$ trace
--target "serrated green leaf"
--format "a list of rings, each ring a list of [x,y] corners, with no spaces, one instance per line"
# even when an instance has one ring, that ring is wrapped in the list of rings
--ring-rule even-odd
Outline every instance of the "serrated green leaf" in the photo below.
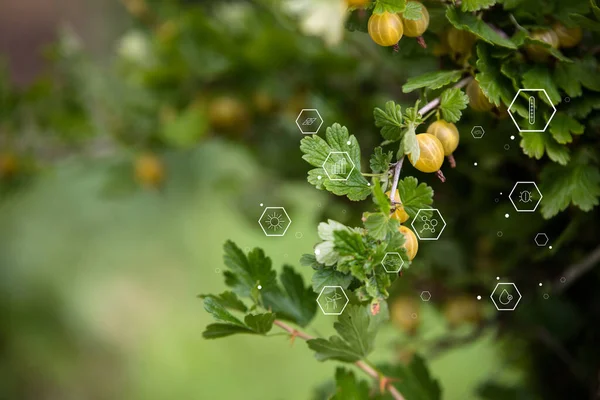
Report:
[[[246,256],[240,248],[231,241],[227,241],[224,246],[224,262],[230,271],[226,271],[225,276],[227,285],[233,288],[236,293],[243,296],[249,296],[252,289],[257,287],[259,283],[265,292],[277,287],[276,286],[276,273],[272,268],[272,263],[270,258],[266,257],[263,250],[258,248],[254,249]]]
[[[352,275],[343,273],[335,270],[331,268],[326,268],[317,271],[313,274],[312,279],[312,288],[315,293],[320,293],[324,286],[340,286],[345,289],[347,289],[353,279]]]
[[[369,398],[369,386],[367,382],[357,379],[352,371],[346,370],[343,368],[337,368],[335,376],[336,386],[335,395],[330,399],[335,400],[363,400]]]
[[[252,330],[244,326],[240,326],[231,324],[219,323],[214,323],[207,326],[205,330],[202,334],[205,339],[213,339],[225,337],[240,333],[251,334],[255,333]]]
[[[407,128],[403,135],[400,148],[403,155],[410,155],[413,160],[418,160],[420,156],[420,147],[417,140],[416,135],[416,124],[412,123],[409,123]]]
[[[550,159],[562,165],[566,165],[570,159],[569,151],[566,146],[558,144],[548,132],[521,132],[522,139],[520,144],[525,154],[532,158],[541,159],[545,152]]]
[[[373,350],[375,337],[377,330],[370,330],[370,313],[368,308],[356,305],[348,305],[342,314],[338,317],[338,321],[334,323],[334,327],[342,339],[362,358],[367,357]]]
[[[208,297],[204,299],[204,309],[209,313],[218,321],[235,325],[243,327],[244,323],[234,316],[226,309],[224,305],[219,302],[216,298],[212,297]]]
[[[519,47],[524,45],[529,46],[534,46],[539,48],[561,61],[563,62],[570,63],[573,61],[562,54],[562,52],[556,48],[553,47],[548,43],[533,38],[529,36],[523,31],[519,31],[516,35],[512,37],[513,42]]]
[[[461,4],[461,10],[466,12],[473,11],[479,11],[477,10],[488,8],[496,4],[496,0],[463,0]]]
[[[566,106],[566,113],[570,115],[575,118],[581,119],[585,118],[594,110],[600,109],[600,95],[596,94],[588,94],[582,97],[576,98],[570,101]]]
[[[409,20],[418,20],[422,18],[423,17],[422,4],[416,1],[407,1],[405,9],[402,13],[402,18]]]
[[[442,391],[438,380],[432,377],[425,361],[422,357],[417,354],[412,359],[409,365],[399,364],[392,366],[381,366],[381,370],[388,376],[397,378],[393,384],[403,395],[406,399],[423,400],[440,400],[442,397]]]
[[[398,189],[403,207],[410,217],[413,218],[417,213],[419,209],[429,208],[433,202],[433,190],[431,187],[424,183],[419,184],[418,180],[413,177],[407,177],[398,181]]]
[[[373,199],[375,203],[378,207],[379,211],[387,215],[389,215],[391,208],[391,203],[389,198],[383,191],[380,184],[378,179],[374,179],[373,188]]]
[[[446,16],[452,25],[458,29],[469,31],[484,41],[492,44],[511,49],[515,49],[518,47],[510,40],[502,36],[482,20],[471,14],[465,13],[460,11],[454,7],[447,7]]]
[[[550,124],[549,128],[550,132],[555,140],[560,144],[564,144],[571,143],[572,139],[572,135],[578,135],[584,133],[584,126],[575,119],[566,114],[562,112],[555,113],[555,115]]]
[[[334,220],[328,219],[328,221],[319,223],[317,230],[318,236],[323,240],[330,241],[334,241],[334,232],[338,230],[349,230],[351,229],[341,223]]]
[[[423,88],[432,89],[430,90],[442,88],[447,85],[458,81],[462,75],[462,70],[455,70],[453,71],[436,71],[423,74],[416,77],[410,77],[402,87],[403,93],[408,93],[417,89]]]
[[[475,77],[481,89],[490,102],[498,106],[503,102],[507,105],[511,103],[514,93],[511,89],[511,81],[502,74],[498,60],[492,58],[491,53],[491,46],[481,43],[477,43],[477,54],[478,58],[476,64],[479,71]]]
[[[264,334],[268,333],[271,329],[275,318],[275,314],[268,312],[270,313],[257,314],[253,315],[253,314],[246,315],[244,321],[247,326],[255,333],[260,334]]]
[[[332,336],[328,339],[319,338],[308,340],[307,343],[308,347],[315,352],[315,357],[318,361],[333,360],[344,362],[352,363],[360,360],[360,355],[338,336]]]
[[[389,217],[389,213],[385,214],[381,212],[376,213],[369,213],[364,223],[365,228],[367,229],[368,235],[377,240],[381,240],[385,239],[389,229],[388,228],[390,218]]]
[[[374,110],[374,114],[375,126],[381,128],[381,134],[385,140],[396,141],[401,138],[402,130],[404,126],[401,107],[393,101],[388,101],[385,105],[385,110],[376,107]]]
[[[564,90],[568,96],[573,97],[579,97],[583,94],[581,83],[578,78],[576,68],[577,70],[577,63],[559,63],[554,70],[553,79],[557,86]]]
[[[406,7],[406,0],[376,0],[375,5],[373,10],[373,14],[380,14],[384,12],[395,13],[400,13],[404,11]]]
[[[339,254],[335,251],[335,247],[333,241],[323,241],[315,246],[315,252],[317,261],[327,266],[331,266],[338,262],[339,258]]]
[[[334,233],[334,248],[339,254],[343,256],[350,255],[352,256],[366,254],[366,249],[362,237],[359,233],[346,230],[335,230]]]
[[[460,120],[463,110],[467,107],[469,100],[468,96],[459,88],[452,88],[444,91],[441,95],[440,102],[440,106],[444,120],[454,123]]]
[[[310,267],[316,270],[322,269],[324,266],[324,264],[319,263],[316,258],[317,257],[313,254],[303,254],[300,259],[300,265]]]
[[[373,173],[380,173],[388,171],[391,161],[393,157],[393,153],[390,151],[383,153],[382,147],[376,147],[370,159],[370,166]]]
[[[583,211],[590,211],[599,204],[600,190],[600,171],[593,157],[582,150],[567,167],[551,164],[545,167],[540,175],[540,189],[544,195],[541,202],[541,211],[544,218],[548,219],[563,211],[571,204],[578,207]]]
[[[228,291],[226,291],[217,296],[209,294],[207,295],[199,295],[198,297],[203,299],[211,297],[227,308],[232,309],[237,311],[246,312],[247,308],[243,302],[239,299],[235,293]]]
[[[544,89],[550,98],[552,105],[558,104],[561,100],[561,96],[552,77],[551,73],[547,66],[543,65],[536,65],[523,74],[523,86],[527,88]],[[549,104],[547,96],[539,96],[541,100],[548,104]]]

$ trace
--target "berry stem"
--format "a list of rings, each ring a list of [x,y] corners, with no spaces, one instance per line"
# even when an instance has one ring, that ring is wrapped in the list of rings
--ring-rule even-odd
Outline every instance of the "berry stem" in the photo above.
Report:
[[[395,195],[397,188],[401,170],[404,159],[404,155],[395,165],[394,170],[394,175],[390,193],[390,199],[392,204],[402,204],[400,203],[395,201]]]
[[[439,169],[436,173],[436,175],[440,180],[443,184],[446,180],[446,179],[442,171],[440,170]]]
[[[417,41],[420,46],[425,49],[427,46],[425,39],[424,40],[423,36],[419,36],[418,38],[417,36]]]
[[[455,168],[456,166],[456,162],[454,157],[453,154],[450,154],[447,158],[450,164],[451,168]]]

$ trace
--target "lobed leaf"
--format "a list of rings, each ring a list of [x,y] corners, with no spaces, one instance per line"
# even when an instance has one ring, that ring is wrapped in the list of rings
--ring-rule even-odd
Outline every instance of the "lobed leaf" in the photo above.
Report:
[[[373,173],[380,173],[388,171],[391,162],[394,154],[390,151],[383,153],[382,147],[376,147],[370,159],[370,166]]]
[[[564,144],[571,143],[572,139],[572,135],[578,135],[583,134],[585,127],[574,118],[562,112],[557,112],[553,118],[549,128],[550,132],[555,140],[560,144]]]
[[[443,117],[446,121],[454,123],[461,119],[462,112],[467,106],[469,102],[468,96],[459,88],[453,88],[445,90],[441,95],[440,106]]]
[[[463,0],[461,4],[461,10],[466,12],[473,11],[477,11],[479,10],[488,8],[496,4],[496,0]]]
[[[404,11],[406,7],[406,0],[376,0],[375,5],[373,10],[373,14],[380,14],[385,12],[394,13],[400,13]]]
[[[425,183],[419,183],[417,179],[411,176],[398,181],[398,189],[403,206],[405,210],[412,219],[416,215],[419,209],[429,208],[433,202],[433,189]]]
[[[333,400],[361,400],[369,398],[369,386],[367,382],[357,379],[352,371],[347,370],[343,368],[336,368],[335,381],[336,387],[334,396],[330,398]]]
[[[422,4],[418,2],[414,1],[407,1],[405,9],[402,13],[402,18],[409,20],[418,20],[422,18],[423,17]]]
[[[470,32],[482,40],[491,44],[511,49],[515,49],[518,47],[511,40],[502,36],[490,26],[474,15],[459,11],[456,7],[448,7],[446,11],[446,17],[454,27],[460,30],[465,30]]]
[[[385,105],[385,110],[376,107],[374,110],[374,114],[375,126],[381,128],[381,134],[385,140],[396,141],[400,139],[402,134],[403,124],[403,119],[401,106],[396,104],[394,101],[388,101]]]
[[[417,89],[423,88],[432,89],[439,89],[451,83],[457,82],[461,77],[463,72],[460,70],[455,70],[451,71],[436,71],[410,78],[407,81],[402,87],[403,93],[408,93]]]

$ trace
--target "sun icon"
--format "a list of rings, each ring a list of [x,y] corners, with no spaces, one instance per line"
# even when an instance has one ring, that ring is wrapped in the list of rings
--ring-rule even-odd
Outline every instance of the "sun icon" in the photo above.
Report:
[[[277,230],[278,229],[282,229],[283,227],[284,219],[283,215],[276,212],[274,212],[270,215],[267,214],[266,219],[267,229]]]
[[[525,203],[531,202],[532,200],[531,192],[526,190],[523,191],[519,193],[519,201]]]

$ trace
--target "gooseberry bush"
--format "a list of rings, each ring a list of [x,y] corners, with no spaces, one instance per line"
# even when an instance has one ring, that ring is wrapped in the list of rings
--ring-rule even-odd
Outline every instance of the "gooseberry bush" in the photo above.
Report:
[[[598,204],[600,192],[598,117],[600,83],[594,42],[600,29],[600,11],[595,1],[473,0],[422,3],[402,0],[347,1],[346,27],[353,35],[368,34],[376,46],[389,47],[389,56],[409,57],[414,43],[439,57],[441,69],[409,78],[402,86],[403,93],[419,93],[415,105],[404,109],[393,100],[373,110],[374,124],[380,135],[380,145],[372,149],[367,166],[356,137],[341,123],[330,124],[324,137],[314,135],[303,138],[300,145],[304,160],[314,168],[308,171],[308,182],[317,188],[354,201],[373,200],[365,203],[361,226],[351,227],[330,219],[319,224],[318,233],[321,240],[310,253],[303,256],[299,263],[314,270],[311,285],[306,286],[301,276],[290,266],[284,266],[278,282],[270,260],[260,248],[246,254],[230,241],[225,246],[225,283],[233,290],[217,295],[203,295],[206,309],[218,322],[207,327],[203,337],[213,339],[240,333],[265,335],[276,325],[289,333],[292,340],[297,337],[304,339],[318,361],[333,360],[355,364],[376,381],[379,390],[371,391],[367,383],[344,367],[337,370],[334,398],[375,398],[389,396],[398,399],[441,399],[440,385],[429,375],[423,358],[416,356],[407,364],[375,366],[368,361],[378,329],[388,319],[388,290],[398,276],[386,272],[381,264],[386,252],[398,252],[404,260],[404,270],[410,279],[412,260],[418,256],[418,240],[409,227],[419,209],[430,209],[433,205],[434,192],[428,181],[418,181],[410,172],[407,161],[416,169],[444,182],[443,166],[455,167],[458,161],[453,157],[461,136],[470,135],[468,131],[459,133],[457,125],[465,112],[484,113],[488,119],[504,120],[515,93],[521,88],[544,88],[558,110],[548,131],[520,133],[520,145],[524,154],[538,160],[547,157],[540,175],[540,186],[544,195],[540,211],[545,218],[551,218],[571,205],[587,212]],[[333,324],[337,334],[328,338],[315,338],[303,332],[317,312],[316,297],[325,286],[340,286],[349,294],[350,304]],[[344,181],[328,179],[323,166],[330,152],[346,152],[356,167]],[[450,320],[480,318],[480,311],[474,309],[466,318],[448,310]],[[527,109],[515,106],[516,118],[527,118]],[[246,313],[242,321],[229,310]],[[248,298],[250,306],[241,301],[238,296]],[[471,308],[472,300],[462,301]],[[547,122],[553,116],[543,115]]]

